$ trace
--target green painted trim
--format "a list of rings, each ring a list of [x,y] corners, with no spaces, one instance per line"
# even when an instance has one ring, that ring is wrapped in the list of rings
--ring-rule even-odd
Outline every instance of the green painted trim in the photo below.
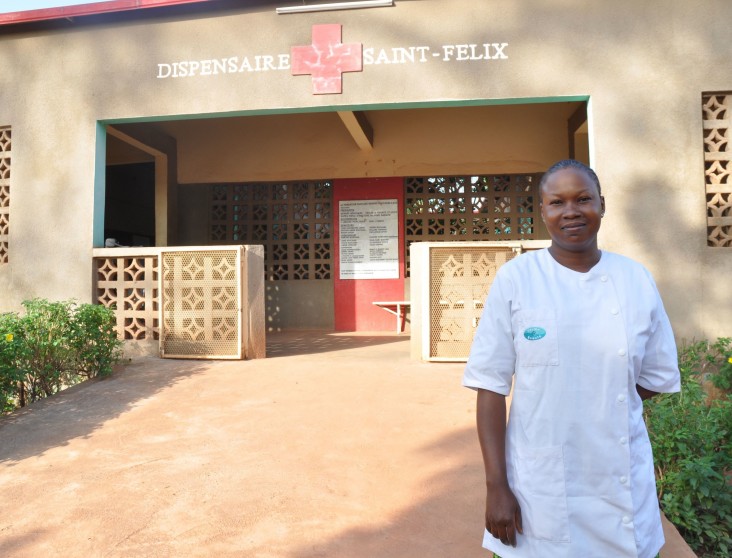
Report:
[[[99,121],[103,124],[136,123],[236,117],[247,116],[293,114],[350,111],[395,110],[429,108],[438,108],[535,104],[589,101],[590,95],[571,95],[573,96],[491,99],[439,100],[435,101],[352,105],[334,105],[246,110],[209,113],[149,116],[126,118],[115,118]]]
[[[104,247],[105,242],[104,235],[105,197],[106,173],[106,137],[107,139],[106,126],[101,122],[97,122],[96,129],[95,163],[94,172],[93,216],[93,247],[97,248]]]
[[[588,135],[588,141],[589,159],[590,165],[593,169],[596,161],[595,155],[596,151],[595,146],[594,114],[593,108],[592,99],[587,100],[587,113]]]

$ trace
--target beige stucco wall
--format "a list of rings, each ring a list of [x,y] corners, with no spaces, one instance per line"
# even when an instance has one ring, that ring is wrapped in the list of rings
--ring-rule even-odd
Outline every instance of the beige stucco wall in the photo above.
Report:
[[[92,279],[91,260],[97,121],[178,115],[201,115],[341,106],[382,109],[404,103],[426,103],[587,95],[591,99],[589,136],[593,163],[603,182],[608,209],[601,233],[602,246],[644,261],[655,275],[679,336],[731,334],[732,313],[720,310],[728,306],[727,278],[732,276],[732,250],[707,248],[706,237],[700,97],[703,91],[732,90],[732,44],[728,39],[732,5],[724,1],[654,0],[588,4],[579,0],[551,1],[397,0],[394,8],[277,16],[272,6],[227,11],[210,18],[174,17],[89,25],[77,24],[62,30],[0,30],[0,123],[14,127],[11,196],[10,264],[0,267],[0,310],[14,308],[28,296],[89,299]],[[312,23],[343,23],[343,42],[361,41],[368,48],[427,45],[436,51],[443,44],[506,42],[507,60],[443,62],[436,58],[417,64],[366,66],[361,73],[345,74],[343,95],[311,95],[309,78],[278,71],[173,79],[156,79],[158,63],[232,56],[288,53],[291,46],[310,44]],[[368,159],[358,151],[331,162],[313,161],[312,171],[338,177],[343,168],[361,168],[360,177],[410,173],[414,159],[389,160],[389,142],[397,142],[399,119],[409,114],[371,113],[382,160]],[[209,160],[217,155],[214,143],[196,159],[185,157],[187,138],[179,139],[179,183],[212,179]],[[345,133],[323,139],[301,133],[312,114],[282,121],[295,144],[325,141],[338,149],[351,141]],[[509,172],[535,163],[511,160],[510,152],[494,161],[475,152],[477,165],[486,162],[486,171]],[[266,159],[271,169],[289,155],[285,150],[277,160]],[[445,116],[447,122],[461,115],[458,110]],[[428,168],[429,158],[419,160],[420,168]],[[424,134],[441,134],[439,129],[428,128]],[[443,135],[442,143],[460,141]]]

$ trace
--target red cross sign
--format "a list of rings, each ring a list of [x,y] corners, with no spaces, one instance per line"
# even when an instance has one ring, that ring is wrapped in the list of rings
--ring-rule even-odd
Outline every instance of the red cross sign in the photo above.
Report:
[[[292,75],[312,75],[313,94],[340,94],[342,90],[342,73],[362,71],[363,67],[362,50],[362,43],[342,44],[342,24],[326,24],[324,25],[313,25],[312,32],[312,46],[295,46],[291,48],[291,69]]]

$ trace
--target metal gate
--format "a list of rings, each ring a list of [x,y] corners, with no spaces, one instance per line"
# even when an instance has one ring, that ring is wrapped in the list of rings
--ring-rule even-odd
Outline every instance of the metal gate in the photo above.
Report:
[[[244,358],[262,358],[264,354],[263,252],[262,246],[233,246],[214,249],[179,249],[163,250],[160,255],[161,275],[160,297],[161,295],[160,346],[161,356],[171,358],[239,359]]]
[[[463,249],[447,248],[433,248],[430,255],[429,324],[429,360],[467,360],[475,331],[482,313],[484,302],[491,284],[499,267],[520,253],[520,247],[471,248],[466,245]]]
[[[412,337],[412,357],[428,361],[466,361],[488,292],[498,270],[504,264],[520,254],[529,243],[533,249],[547,244],[543,241],[504,242],[438,242],[414,243],[411,248],[412,253],[413,273],[411,279],[412,316],[413,320]]]

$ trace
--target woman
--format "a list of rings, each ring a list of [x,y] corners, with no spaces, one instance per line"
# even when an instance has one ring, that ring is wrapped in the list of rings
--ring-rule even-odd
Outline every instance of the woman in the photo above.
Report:
[[[465,370],[463,384],[477,390],[477,422],[486,475],[487,495],[483,546],[504,558],[614,558],[627,557],[654,558],[664,542],[656,493],[651,448],[642,417],[642,400],[661,392],[679,391],[680,384],[676,348],[671,327],[652,277],[643,266],[624,257],[598,249],[597,236],[606,207],[598,178],[590,168],[572,159],[552,165],[540,183],[541,215],[552,240],[550,248],[525,254],[503,265],[492,284]],[[514,385],[508,425],[505,399]]]

